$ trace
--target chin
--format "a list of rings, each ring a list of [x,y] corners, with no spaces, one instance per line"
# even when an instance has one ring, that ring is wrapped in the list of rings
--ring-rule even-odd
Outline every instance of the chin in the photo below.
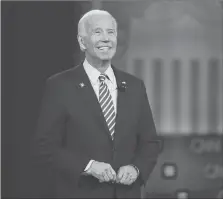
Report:
[[[100,57],[100,60],[105,61],[109,61],[113,58],[111,57]]]
[[[111,60],[113,58],[114,54],[111,55],[111,54],[107,55],[101,55],[97,56],[102,60],[104,61],[108,61]]]

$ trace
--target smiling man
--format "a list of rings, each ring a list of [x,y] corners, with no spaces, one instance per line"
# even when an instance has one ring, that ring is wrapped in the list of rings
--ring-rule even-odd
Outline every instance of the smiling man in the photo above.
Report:
[[[84,15],[79,22],[78,27],[78,39],[81,49],[85,52],[86,60],[94,67],[101,72],[104,73],[111,63],[111,60],[114,55],[116,51],[117,41],[117,24],[114,18],[105,11],[92,11]]]
[[[117,40],[117,22],[108,12],[101,10],[92,10],[85,14],[80,20],[78,26],[78,41],[81,49],[85,54],[85,60],[78,66],[58,74],[54,75],[47,80],[46,88],[42,102],[42,106],[38,123],[38,127],[36,135],[38,147],[38,153],[41,161],[53,174],[52,176],[55,187],[54,197],[67,198],[140,198],[140,189],[141,185],[145,184],[155,165],[159,151],[159,146],[154,123],[145,88],[143,81],[131,75],[121,71],[111,65],[111,60],[116,52]]]

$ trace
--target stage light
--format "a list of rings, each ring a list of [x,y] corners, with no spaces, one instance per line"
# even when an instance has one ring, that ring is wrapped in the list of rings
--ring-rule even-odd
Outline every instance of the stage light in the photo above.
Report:
[[[177,199],[189,199],[189,190],[177,190],[175,194]]]
[[[162,172],[161,170],[162,178],[167,180],[172,179],[176,179],[177,177],[178,172],[177,165],[174,163],[164,163],[161,168]]]

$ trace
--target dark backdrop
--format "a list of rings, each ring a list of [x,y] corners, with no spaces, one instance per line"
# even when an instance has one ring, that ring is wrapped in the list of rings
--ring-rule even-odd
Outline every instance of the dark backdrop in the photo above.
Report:
[[[81,58],[79,47],[76,39],[77,29],[77,23],[81,15],[91,6],[89,2],[74,2],[70,1],[66,2],[3,2],[1,7],[2,23],[2,120],[2,181],[2,197],[38,197],[38,191],[41,189],[36,178],[38,174],[34,168],[31,159],[31,150],[32,140],[35,130],[39,107],[46,78],[57,72],[67,69],[79,63]]]

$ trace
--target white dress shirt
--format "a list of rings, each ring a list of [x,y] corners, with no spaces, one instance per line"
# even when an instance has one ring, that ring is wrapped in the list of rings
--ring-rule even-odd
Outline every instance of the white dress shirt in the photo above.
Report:
[[[99,90],[100,84],[99,77],[101,73],[100,71],[99,71],[88,63],[88,62],[85,58],[84,64],[83,62],[84,69],[86,72],[88,76],[92,86],[99,101]],[[105,72],[103,73],[107,75],[109,79],[105,79],[105,83],[107,84],[109,90],[112,97],[113,102],[115,109],[115,113],[117,113],[117,85],[115,76],[113,70],[111,66],[109,66]]]
[[[89,62],[85,59],[83,64],[85,72],[87,73],[89,79],[94,90],[98,100],[99,100],[99,92],[100,84],[99,77],[101,73],[100,71],[99,71],[91,65],[90,66]],[[109,66],[105,72],[103,73],[107,75],[109,79],[106,79],[105,82],[107,85],[109,90],[112,97],[113,102],[115,109],[115,114],[117,114],[117,93],[118,95],[117,88],[117,84],[115,76],[113,70],[111,66]],[[90,160],[84,171],[87,171],[90,167],[94,160]]]

